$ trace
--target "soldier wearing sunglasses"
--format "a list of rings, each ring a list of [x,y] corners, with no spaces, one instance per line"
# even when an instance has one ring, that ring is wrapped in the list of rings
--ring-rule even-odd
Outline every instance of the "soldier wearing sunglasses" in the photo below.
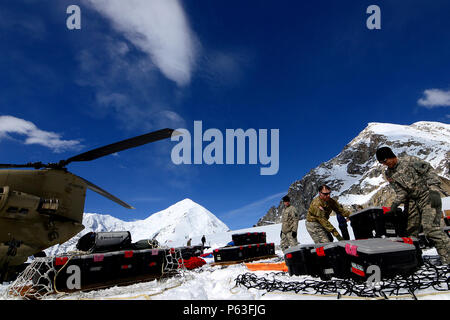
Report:
[[[308,210],[306,221],[306,229],[315,243],[324,243],[332,241],[333,239],[329,237],[331,233],[339,241],[345,240],[344,239],[329,221],[329,216],[333,210],[338,216],[339,214],[346,218],[352,213],[346,209],[334,199],[330,197],[331,188],[326,185],[321,185],[318,190],[320,195],[313,199]]]

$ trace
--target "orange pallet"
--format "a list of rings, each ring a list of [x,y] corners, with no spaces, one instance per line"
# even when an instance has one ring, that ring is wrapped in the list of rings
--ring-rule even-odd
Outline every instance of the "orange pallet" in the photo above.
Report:
[[[246,266],[249,270],[254,271],[279,271],[288,272],[288,269],[284,261],[279,263],[245,263]]]

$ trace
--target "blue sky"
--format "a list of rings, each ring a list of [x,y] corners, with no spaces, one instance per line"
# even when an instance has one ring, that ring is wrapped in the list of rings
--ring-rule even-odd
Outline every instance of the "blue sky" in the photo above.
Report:
[[[261,164],[225,165],[174,165],[169,154],[177,142],[166,140],[125,151],[87,163],[72,163],[68,170],[89,180],[134,206],[136,210],[128,210],[88,190],[85,211],[109,214],[124,220],[142,219],[187,197],[209,209],[233,229],[251,226],[286,194],[290,184],[321,163],[333,157],[370,122],[409,124],[419,121],[450,122],[450,3],[446,1],[262,1],[258,0],[168,1],[73,0],[67,1],[4,0],[0,4],[0,117],[0,152],[3,163],[22,163],[32,161],[54,162],[103,145],[166,127],[193,129],[195,121],[202,121],[203,129],[216,128],[225,134],[226,129],[279,129],[279,169],[276,175],[260,175]],[[381,9],[381,30],[368,30],[366,8],[374,4]],[[66,8],[76,4],[81,10],[81,29],[68,30]]]

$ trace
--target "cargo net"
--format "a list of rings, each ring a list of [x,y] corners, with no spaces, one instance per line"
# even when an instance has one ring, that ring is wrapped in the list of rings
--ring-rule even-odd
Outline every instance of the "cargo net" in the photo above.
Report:
[[[54,267],[54,257],[49,257],[37,258],[30,263],[27,267],[8,288],[5,294],[7,299],[18,299],[39,300],[53,294],[59,294],[64,295],[64,292],[59,292],[54,284],[59,272],[63,270],[65,266],[69,264],[71,258],[77,255],[89,253],[87,252],[73,252],[66,255],[68,259],[64,266],[58,270]],[[182,257],[181,250],[173,248],[166,248],[165,262],[162,267],[161,278],[166,277],[181,277],[184,281],[186,268]]]
[[[53,257],[43,257],[41,258],[37,258],[31,262],[29,266],[25,269],[9,287],[6,293],[7,298],[22,298],[32,300],[36,300],[41,299],[55,292],[53,284],[56,273],[53,263]]]
[[[446,291],[450,291],[450,269],[449,265],[437,265],[438,258],[432,257],[424,257],[424,265],[413,274],[406,276],[398,275],[389,279],[383,279],[379,282],[375,284],[369,284],[358,282],[352,279],[341,279],[333,278],[330,280],[322,280],[308,277],[302,281],[285,281],[287,273],[283,272],[274,272],[268,273],[266,277],[258,277],[252,273],[247,273],[239,275],[235,280],[236,286],[240,285],[248,289],[253,288],[270,292],[294,292],[297,294],[320,295],[325,296],[330,295],[337,296],[337,300],[343,297],[352,297],[389,299],[389,297],[410,296],[417,301],[419,290],[433,289],[432,293]]]
[[[163,274],[170,275],[180,275],[184,277],[186,269],[182,255],[181,250],[179,249],[173,248],[169,248],[171,249],[166,249],[167,253],[165,257],[166,258],[166,262],[163,270]]]

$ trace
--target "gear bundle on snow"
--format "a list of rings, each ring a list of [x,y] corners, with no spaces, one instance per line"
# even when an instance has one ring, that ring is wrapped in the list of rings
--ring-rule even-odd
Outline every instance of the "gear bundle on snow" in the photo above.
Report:
[[[290,275],[298,275],[307,274],[313,276],[318,276],[324,280],[328,280],[334,277],[339,278],[352,278],[358,281],[365,281],[374,273],[379,272],[379,278],[388,278],[400,274],[409,274],[415,271],[421,264],[421,252],[417,245],[417,241],[409,238],[401,238],[389,239],[373,238],[375,239],[357,240],[348,240],[318,245],[304,245],[295,247],[290,249],[285,252],[285,259]]]
[[[383,236],[390,237],[406,237],[407,215],[399,208],[393,212],[389,211],[390,208],[386,207],[370,207],[352,214],[349,217],[354,234],[355,239],[379,238]]]
[[[202,261],[192,259],[203,253],[203,246],[197,246],[174,248],[161,248],[156,240],[145,239],[132,244],[130,231],[122,231],[118,232],[90,232],[80,238],[76,248],[83,251],[51,257],[39,258],[29,265],[12,286],[14,294],[24,296],[42,296],[42,293],[66,292],[95,289],[150,280],[161,277],[176,274],[181,270],[186,268],[184,261],[190,259],[189,268],[195,268],[202,265]]]
[[[252,233],[245,233],[233,234],[232,238],[234,245],[218,248],[213,251],[214,259],[215,263],[235,263],[259,259],[266,257],[273,257],[275,254],[275,244],[266,242],[266,232],[254,232]]]
[[[245,233],[233,234],[232,237],[232,242],[233,240],[235,246],[245,245],[252,244],[266,243],[266,233],[264,232],[247,232]]]
[[[376,283],[367,284],[356,281],[352,278],[344,279],[332,278],[334,279],[324,281],[320,279],[305,277],[294,281],[289,277],[287,280],[284,272],[270,273],[265,276],[258,276],[253,273],[240,274],[235,280],[236,284],[244,287],[248,289],[253,289],[262,290],[268,292],[292,292],[298,294],[329,295],[334,295],[338,298],[355,296],[361,298],[389,299],[395,297],[411,296],[413,299],[417,299],[421,290],[426,290],[431,288],[435,291],[424,292],[424,294],[435,294],[439,292],[447,292],[450,288],[450,267],[447,265],[437,265],[435,260],[439,256],[434,257],[424,256],[424,263],[417,271],[412,274],[406,275],[400,274]]]
[[[98,252],[104,252],[109,251],[120,250],[124,248],[129,247],[131,243],[131,233],[128,231],[118,231],[116,232],[90,232],[81,237],[78,241],[76,248],[81,251]]]

